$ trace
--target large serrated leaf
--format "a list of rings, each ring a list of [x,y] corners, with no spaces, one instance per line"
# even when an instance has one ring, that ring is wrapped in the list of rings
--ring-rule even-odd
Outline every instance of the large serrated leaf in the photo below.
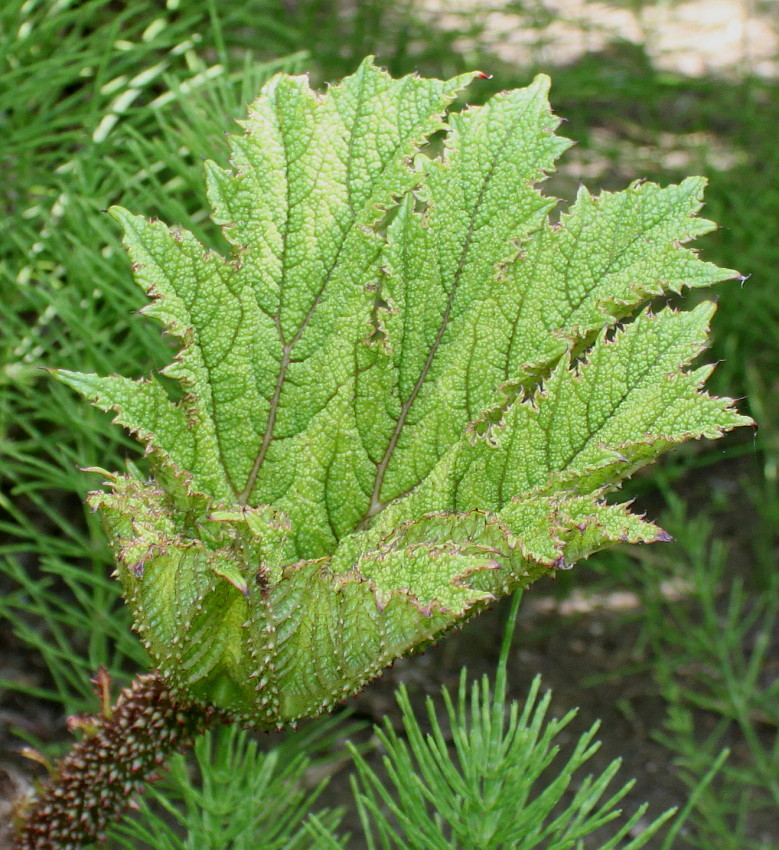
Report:
[[[108,491],[93,495],[114,547],[121,581],[141,634],[161,672],[181,696],[262,726],[278,725],[320,712],[359,688],[393,659],[432,639],[494,599],[610,544],[664,540],[664,532],[605,497],[634,471],[680,441],[718,435],[750,420],[700,390],[709,369],[689,366],[705,345],[712,304],[686,312],[648,312],[651,298],[737,276],[701,261],[683,244],[714,227],[698,217],[704,181],[696,177],[666,188],[637,182],[623,192],[592,197],[585,189],[557,224],[548,220],[555,203],[536,188],[569,143],[553,134],[558,122],[549,110],[547,77],[459,113],[445,113],[471,75],[446,82],[412,76],[395,81],[366,60],[354,75],[319,96],[303,78],[279,75],[267,85],[232,143],[231,169],[205,166],[214,219],[233,248],[229,258],[207,251],[189,233],[116,209],[138,282],[152,298],[145,310],[182,343],[180,353],[158,379],[57,373],[135,434],[151,455],[152,479],[112,474]],[[183,397],[175,402],[164,381],[178,381]]]

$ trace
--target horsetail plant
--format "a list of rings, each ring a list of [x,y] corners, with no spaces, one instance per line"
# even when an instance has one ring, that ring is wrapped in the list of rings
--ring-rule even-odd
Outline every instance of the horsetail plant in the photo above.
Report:
[[[116,809],[167,757],[214,717],[258,728],[280,728],[328,710],[362,688],[394,660],[436,639],[497,599],[617,542],[648,543],[669,538],[659,527],[606,498],[638,469],[683,440],[714,437],[751,421],[700,388],[712,367],[687,368],[705,346],[713,303],[684,311],[646,306],[659,296],[738,277],[701,260],[683,244],[714,228],[698,217],[705,180],[693,177],[669,188],[638,182],[615,194],[592,195],[582,187],[572,207],[553,224],[554,201],[534,188],[568,146],[547,103],[548,77],[491,98],[484,106],[447,111],[476,73],[445,81],[409,76],[395,81],[367,60],[339,85],[317,95],[304,78],[279,74],[266,85],[232,144],[229,170],[205,163],[212,217],[231,246],[229,257],[204,249],[189,232],[115,208],[109,211],[123,228],[134,275],[151,299],[143,311],[180,342],[179,354],[159,375],[138,379],[57,371],[57,377],[115,416],[146,448],[149,473],[101,471],[107,488],[90,496],[111,541],[124,596],[156,668],[94,722],[23,815],[18,849],[79,847],[100,836]]]

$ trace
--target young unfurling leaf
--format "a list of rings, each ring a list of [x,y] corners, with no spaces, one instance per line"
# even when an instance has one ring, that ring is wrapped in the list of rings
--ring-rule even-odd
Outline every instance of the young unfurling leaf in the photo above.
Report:
[[[494,599],[614,542],[652,542],[666,537],[660,529],[605,497],[638,468],[685,439],[717,436],[750,420],[700,390],[709,369],[689,367],[706,343],[711,303],[683,312],[647,309],[651,298],[737,276],[700,260],[683,244],[713,229],[698,213],[704,181],[696,177],[666,188],[639,182],[618,193],[592,196],[584,188],[557,224],[548,218],[556,202],[535,189],[567,146],[547,105],[547,77],[461,112],[446,112],[471,76],[444,82],[412,76],[395,81],[366,60],[352,77],[319,96],[302,77],[279,75],[266,86],[232,144],[231,168],[205,167],[214,219],[233,248],[229,257],[207,251],[186,231],[112,208],[124,232],[136,279],[151,297],[145,310],[181,342],[180,354],[162,373],[180,384],[182,400],[172,401],[162,380],[58,373],[137,436],[149,453],[151,477],[115,474],[90,501],[101,512],[136,626],[168,686],[178,698],[262,727],[277,726],[318,713],[356,691],[393,660],[438,636]]]

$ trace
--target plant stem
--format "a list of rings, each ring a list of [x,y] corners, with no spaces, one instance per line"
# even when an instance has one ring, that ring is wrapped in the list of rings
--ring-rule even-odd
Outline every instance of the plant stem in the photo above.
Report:
[[[190,745],[194,736],[204,731],[214,717],[214,712],[178,702],[168,687],[156,673],[139,676],[121,694],[113,707],[107,698],[109,682],[104,670],[96,678],[102,709],[99,715],[71,719],[73,725],[84,730],[85,735],[56,766],[50,780],[33,800],[22,804],[19,813],[20,822],[13,850],[76,850],[105,839],[105,828],[132,804],[134,796],[142,791],[146,783],[155,779],[160,768],[171,754]]]

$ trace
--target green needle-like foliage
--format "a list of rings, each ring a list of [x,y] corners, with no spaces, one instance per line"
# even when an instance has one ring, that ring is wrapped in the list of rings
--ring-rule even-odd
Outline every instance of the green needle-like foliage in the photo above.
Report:
[[[582,847],[582,840],[620,817],[619,803],[632,788],[632,781],[616,789],[611,786],[621,762],[614,759],[598,776],[580,776],[580,771],[598,749],[597,723],[579,737],[562,765],[558,736],[577,714],[573,710],[561,719],[547,718],[552,693],[540,696],[540,677],[535,678],[523,705],[506,701],[506,660],[514,622],[511,617],[494,685],[485,677],[468,685],[467,670],[462,670],[456,701],[445,688],[442,693],[453,744],[450,748],[435,702],[428,698],[426,708],[431,731],[424,733],[403,687],[397,692],[402,713],[405,738],[399,736],[388,721],[377,732],[386,754],[383,760],[387,779],[383,780],[354,749],[358,778],[352,784],[370,850],[454,850],[571,850]],[[626,839],[647,811],[644,804],[598,845],[599,850],[637,850],[645,845],[674,812],[670,810],[640,830],[635,840]]]
[[[232,144],[232,169],[205,166],[213,215],[233,249],[228,257],[206,250],[189,232],[112,208],[123,229],[136,278],[152,299],[144,311],[182,343],[178,357],[158,376],[138,380],[59,372],[60,378],[109,411],[147,447],[153,477],[106,473],[110,490],[91,496],[112,541],[120,581],[145,645],[176,696],[265,728],[316,714],[355,692],[396,658],[442,634],[494,599],[616,542],[652,542],[666,537],[661,529],[605,498],[637,469],[684,439],[715,437],[750,420],[700,390],[710,368],[687,369],[705,345],[713,305],[654,313],[643,305],[658,295],[737,277],[702,261],[682,244],[713,229],[697,217],[704,181],[696,177],[667,188],[637,182],[621,193],[592,197],[585,189],[558,224],[549,220],[555,202],[534,188],[569,144],[553,133],[558,123],[547,105],[548,78],[447,117],[447,109],[474,75],[443,81],[410,76],[395,81],[366,60],[353,76],[318,96],[303,77],[279,75],[266,85]]]
[[[312,811],[325,782],[312,791],[304,791],[305,772],[310,766],[310,759],[300,753],[306,744],[312,752],[320,741],[305,734],[297,746],[288,742],[266,753],[260,752],[256,741],[250,739],[247,732],[233,725],[207,733],[196,741],[194,751],[197,770],[193,772],[185,757],[179,754],[172,759],[165,785],[151,791],[156,808],[146,799],[141,801],[139,814],[111,831],[115,841],[129,850],[148,847],[155,850],[310,850],[314,847],[305,820]],[[318,813],[318,820],[339,848],[344,845],[333,836],[340,817],[338,812],[325,810]]]

